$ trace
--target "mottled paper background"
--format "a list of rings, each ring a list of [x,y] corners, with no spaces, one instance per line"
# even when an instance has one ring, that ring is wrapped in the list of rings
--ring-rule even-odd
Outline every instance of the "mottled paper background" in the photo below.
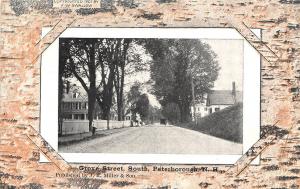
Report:
[[[0,188],[173,188],[300,188],[300,161],[299,92],[300,28],[300,5],[298,0],[268,0],[252,1],[218,0],[205,1],[173,0],[142,1],[126,0],[113,3],[107,0],[99,2],[103,8],[89,9],[53,9],[51,0],[2,0],[0,6],[0,116]],[[86,178],[57,177],[56,173],[76,173],[78,164],[68,164],[54,151],[43,140],[38,134],[39,127],[40,89],[40,55],[66,27],[234,27],[263,55],[261,71],[262,79],[261,114],[262,138],[242,159],[232,166],[218,166],[218,172],[182,173],[156,172],[145,172],[131,173],[135,178],[94,178],[90,176]],[[259,41],[248,28],[261,28],[263,42]],[[55,28],[41,40],[41,29],[48,26]],[[257,166],[248,164],[259,154],[261,154],[261,164]],[[39,155],[41,151],[52,163],[39,163]],[[177,167],[192,167],[192,165],[182,165]],[[89,166],[104,166],[90,164]],[[214,166],[208,166],[210,171]],[[126,167],[129,165],[117,165]]]

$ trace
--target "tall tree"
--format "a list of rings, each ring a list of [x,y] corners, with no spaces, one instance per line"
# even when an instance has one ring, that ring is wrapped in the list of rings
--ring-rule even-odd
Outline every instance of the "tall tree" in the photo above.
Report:
[[[115,77],[114,81],[114,85],[116,94],[117,106],[117,110],[118,120],[120,121],[124,120],[124,116],[125,112],[124,107],[124,87],[125,71],[125,67],[128,63],[128,51],[130,44],[132,41],[132,39],[116,39],[120,41],[119,45],[116,47],[120,49],[116,52],[118,52],[118,55],[115,57],[118,59],[117,62]]]
[[[63,44],[69,44],[62,47],[61,51],[66,51],[62,54],[69,55],[64,60],[68,69],[64,69],[71,72],[74,77],[78,80],[84,89],[87,93],[88,97],[88,111],[89,127],[89,131],[92,131],[92,123],[93,121],[97,90],[96,89],[96,69],[97,67],[95,59],[96,54],[95,49],[96,43],[99,42],[95,39],[67,39],[62,38],[60,42]]]
[[[101,43],[97,44],[97,59],[96,61],[99,66],[100,77],[101,79],[98,86],[97,87],[97,94],[96,98],[99,105],[102,109],[102,119],[108,120],[107,121],[107,129],[110,129],[109,124],[112,104],[113,102],[114,90],[114,82],[116,75],[116,71],[118,63],[118,59],[120,48],[118,47],[122,44],[120,40],[112,39],[103,39]]]
[[[139,44],[140,39],[134,39],[127,38],[123,39],[115,39],[121,42],[119,44],[117,47],[120,50],[116,51],[119,54],[116,56],[118,60],[116,70],[114,83],[116,96],[117,108],[118,120],[120,121],[124,119],[125,109],[125,103],[124,89],[125,75],[128,76],[136,75],[137,72],[140,72],[148,70],[149,65],[146,64],[150,63],[147,60],[147,55],[145,54],[145,50],[143,46]]]
[[[162,105],[163,106],[172,102],[177,104],[179,108],[181,122],[186,122],[190,120],[190,108],[192,100],[192,88],[191,84],[193,81],[194,87],[195,98],[198,99],[212,88],[217,77],[220,68],[216,59],[216,54],[211,50],[210,46],[196,39],[152,39],[145,42],[145,47],[152,56],[153,60],[153,64],[151,66],[151,77],[154,82],[154,93]]]
[[[62,51],[67,52],[68,56],[66,60],[68,67],[68,69],[72,74],[81,84],[87,93],[88,95],[89,108],[88,109],[89,125],[91,130],[94,112],[95,104],[96,101],[101,109],[101,118],[107,120],[107,127],[109,130],[109,123],[111,111],[111,108],[113,104],[114,92],[116,95],[117,107],[119,120],[122,120],[124,116],[123,103],[124,105],[124,85],[125,67],[128,61],[127,52],[132,39],[120,39],[108,38],[104,39],[82,38],[76,38],[74,39],[62,39],[62,44],[70,44],[67,48],[62,47]]]
[[[63,93],[65,89],[65,85],[67,85],[69,84],[67,80],[67,78],[72,77],[72,74],[68,68],[68,63],[67,63],[70,56],[70,52],[66,50],[60,50],[59,53],[59,61],[60,59],[59,66],[59,76],[58,81],[59,79],[58,92],[58,123],[59,133],[62,133],[62,123],[63,119],[62,110],[62,105]],[[69,49],[70,47],[70,43],[65,41],[60,41],[59,46],[60,49]]]

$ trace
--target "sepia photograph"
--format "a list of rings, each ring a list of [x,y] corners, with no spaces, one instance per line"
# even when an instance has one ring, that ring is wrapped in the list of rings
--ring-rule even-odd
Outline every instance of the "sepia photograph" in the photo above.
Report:
[[[69,38],[59,38],[58,104],[58,151],[64,153],[104,153],[137,154],[215,154],[241,155],[243,151],[243,97],[244,41],[236,39],[158,38]]]

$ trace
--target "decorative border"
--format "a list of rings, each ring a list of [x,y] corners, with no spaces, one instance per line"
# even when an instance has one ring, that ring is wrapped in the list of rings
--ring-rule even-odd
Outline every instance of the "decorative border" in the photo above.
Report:
[[[230,23],[227,19],[225,22],[220,21],[219,23],[229,23],[232,25],[216,24],[212,22],[204,24],[212,27],[232,27],[236,29],[262,56],[266,61],[270,63],[270,66],[276,66],[278,61],[278,57],[263,41],[259,40],[257,36],[242,22],[241,22],[231,17],[229,17]],[[249,149],[244,156],[228,169],[227,174],[231,176],[237,175],[241,173],[260,153],[275,141],[279,137],[276,137],[276,133],[271,133],[266,137],[262,138]],[[72,167],[50,146],[46,144],[48,144],[42,137],[39,133],[38,133],[30,126],[28,129],[27,136],[47,158],[62,170],[68,170]],[[32,62],[36,62],[40,58],[41,54],[45,51],[54,40],[59,37],[59,35],[69,27],[76,26],[76,19],[71,16],[70,17],[59,20],[54,26],[52,30],[45,35],[35,46],[38,51],[38,55],[33,58]],[[271,126],[275,128],[275,125]],[[250,157],[249,154],[253,154]]]

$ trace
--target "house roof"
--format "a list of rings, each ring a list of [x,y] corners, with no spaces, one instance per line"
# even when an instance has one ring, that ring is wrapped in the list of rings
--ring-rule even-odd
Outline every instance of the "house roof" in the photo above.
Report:
[[[235,103],[236,102],[242,102],[242,91],[236,91],[236,96],[235,100],[231,90],[213,90],[208,94],[207,101],[207,105],[231,105]]]
[[[73,98],[73,91],[68,92],[70,93],[65,93],[64,92],[62,101],[65,102],[87,102],[88,100],[87,96],[85,95],[83,95],[79,93],[76,94],[79,95],[75,98]]]

